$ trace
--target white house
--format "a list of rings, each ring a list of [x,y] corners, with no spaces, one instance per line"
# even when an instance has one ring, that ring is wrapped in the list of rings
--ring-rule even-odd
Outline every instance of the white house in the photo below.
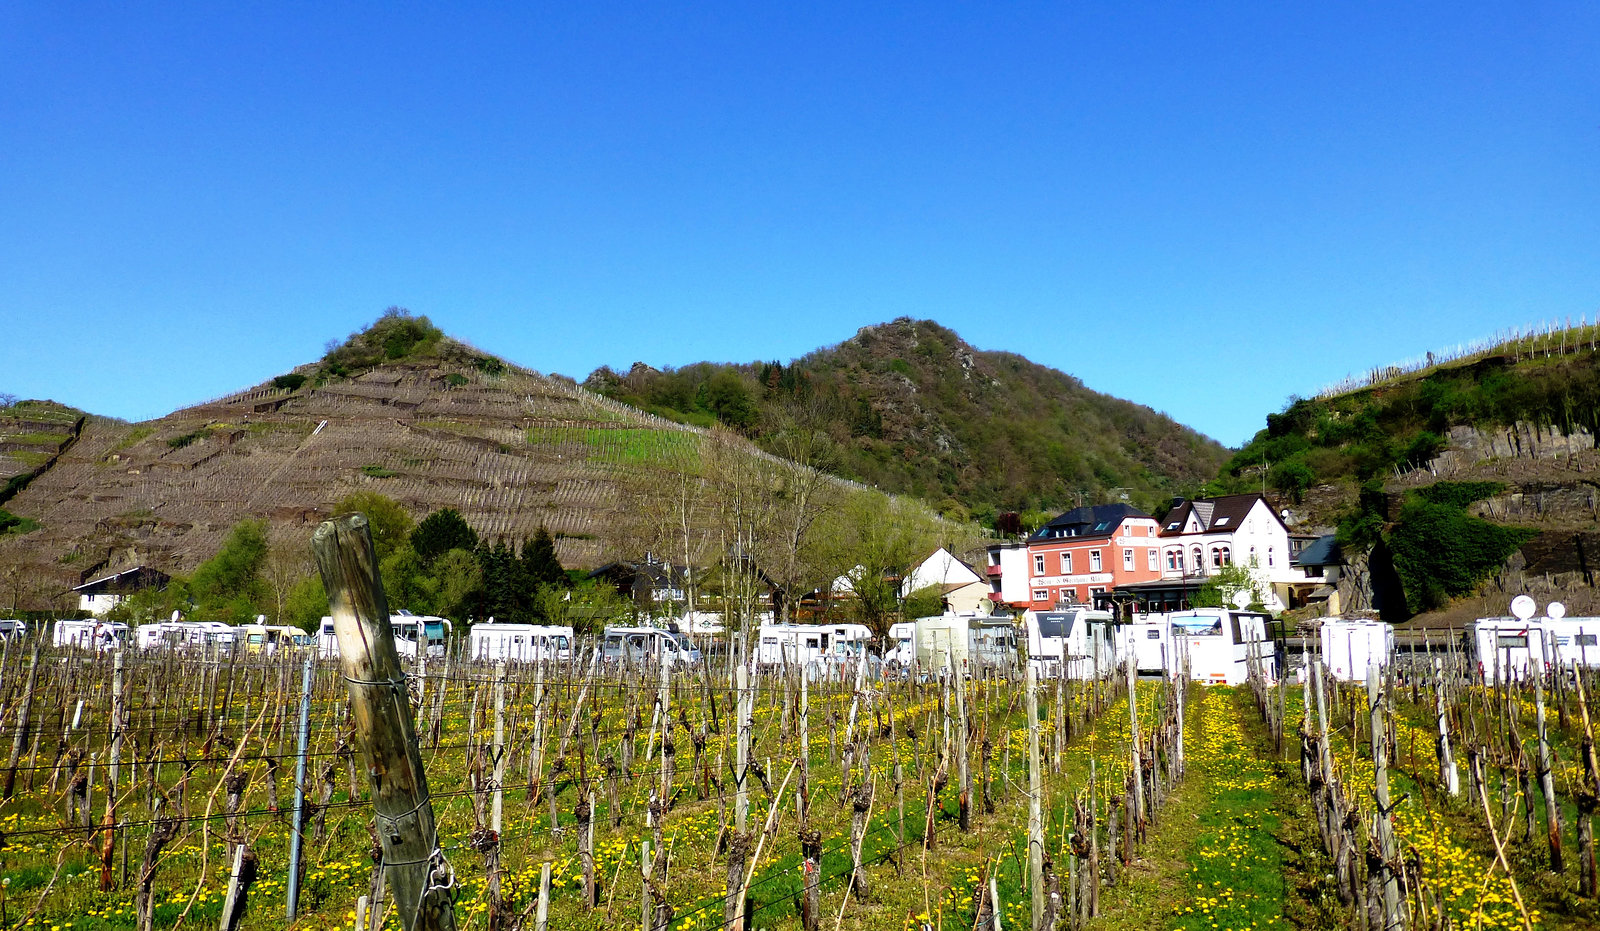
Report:
[[[990,599],[999,604],[1019,608],[1029,608],[1032,603],[1029,569],[1029,548],[1026,542],[1003,542],[990,544],[987,549],[987,563],[985,567],[990,583]]]
[[[1305,571],[1295,565],[1288,527],[1260,493],[1251,493],[1210,498],[1179,501],[1162,521],[1160,533],[1160,565],[1163,580],[1202,580],[1228,565],[1248,566],[1269,610],[1276,612],[1286,608],[1289,588],[1307,583]]]
[[[79,595],[80,609],[98,617],[104,616],[134,592],[150,588],[163,589],[171,578],[164,572],[145,566],[137,566],[126,570],[86,581],[72,590]]]
[[[988,613],[990,589],[988,581],[968,564],[941,547],[913,567],[902,580],[900,594],[903,598],[918,590],[930,587],[938,587],[949,611],[956,613]]]

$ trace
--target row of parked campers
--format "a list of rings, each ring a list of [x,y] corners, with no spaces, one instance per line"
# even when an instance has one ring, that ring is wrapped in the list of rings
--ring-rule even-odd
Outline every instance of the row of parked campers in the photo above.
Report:
[[[422,650],[424,656],[444,656],[453,626],[448,619],[435,616],[420,616],[403,610],[391,614],[390,621],[397,654],[402,657],[413,658]],[[316,643],[319,657],[337,657],[341,653],[333,619],[325,615],[321,620]]]
[[[1121,631],[1126,648],[1133,653],[1138,671],[1145,673],[1172,673],[1186,662],[1191,679],[1207,683],[1241,684],[1248,678],[1252,655],[1259,661],[1261,674],[1275,680],[1277,673],[1274,647],[1267,635],[1268,615],[1244,611],[1216,608],[1139,615]]]
[[[472,626],[468,635],[468,654],[474,660],[519,662],[566,661],[574,657],[576,638],[572,627],[493,622],[492,620]],[[702,655],[683,634],[655,627],[606,627],[599,644],[603,659],[609,662],[687,664],[699,663]]]
[[[144,624],[132,629],[125,623],[96,620],[63,620],[55,622],[52,637],[54,646],[103,651],[119,650],[130,643],[139,650],[177,649],[197,651],[257,653],[309,647],[311,637],[297,628],[256,623],[235,627],[219,622],[174,620]]]
[[[1488,681],[1497,682],[1506,679],[1520,679],[1539,669],[1570,668],[1575,664],[1587,668],[1600,667],[1600,617],[1538,617],[1525,620],[1511,617],[1478,619],[1469,626],[1470,641],[1482,674]]]
[[[756,654],[757,663],[770,667],[793,665],[807,666],[818,663],[835,663],[868,655],[873,639],[869,628],[858,624],[823,625],[765,624],[759,627]]]

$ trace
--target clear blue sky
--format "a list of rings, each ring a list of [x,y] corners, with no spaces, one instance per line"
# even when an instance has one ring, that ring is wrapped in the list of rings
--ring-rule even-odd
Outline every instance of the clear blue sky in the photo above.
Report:
[[[1600,308],[1600,7],[1593,3],[1103,4],[728,4],[67,4],[12,0],[0,17],[0,391],[139,420],[249,384],[303,362],[393,304],[430,316],[448,332],[531,368],[582,377],[596,366],[792,357],[902,314],[939,320],[980,348],[1015,350],[1238,445],[1290,396],[1350,373],[1535,320],[1593,317]]]

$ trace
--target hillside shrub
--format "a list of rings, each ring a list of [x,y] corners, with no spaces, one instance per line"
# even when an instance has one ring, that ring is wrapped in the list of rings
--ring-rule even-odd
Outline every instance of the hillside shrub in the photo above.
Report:
[[[1464,509],[1474,502],[1500,494],[1507,488],[1504,483],[1487,481],[1473,482],[1456,482],[1442,481],[1413,491],[1414,496],[1428,502]]]
[[[15,515],[0,507],[0,535],[11,534],[24,534],[36,529],[40,526],[38,522],[30,518]]]
[[[405,308],[391,307],[376,321],[362,331],[352,334],[341,344],[331,346],[322,361],[323,370],[330,375],[347,377],[389,361],[427,357],[436,350],[443,339],[443,333],[425,316],[414,316]]]
[[[272,382],[273,387],[283,390],[293,391],[297,390],[304,385],[307,380],[307,376],[297,373],[292,373],[275,377]]]
[[[1438,608],[1452,598],[1470,594],[1480,582],[1502,569],[1508,557],[1536,534],[1535,530],[1502,526],[1468,515],[1460,505],[1433,502],[1419,497],[1409,497],[1398,521],[1386,539],[1404,588],[1408,607],[1413,613]]]

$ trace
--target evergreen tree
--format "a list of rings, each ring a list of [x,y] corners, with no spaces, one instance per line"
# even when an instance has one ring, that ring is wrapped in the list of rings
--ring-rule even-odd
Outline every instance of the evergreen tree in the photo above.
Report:
[[[521,554],[522,569],[530,585],[567,585],[568,578],[557,556],[552,535],[545,526],[541,524],[532,539],[524,542]]]
[[[410,533],[411,546],[426,565],[431,565],[436,559],[452,549],[461,549],[470,552],[476,548],[479,542],[477,534],[454,508],[444,508],[429,515]]]

